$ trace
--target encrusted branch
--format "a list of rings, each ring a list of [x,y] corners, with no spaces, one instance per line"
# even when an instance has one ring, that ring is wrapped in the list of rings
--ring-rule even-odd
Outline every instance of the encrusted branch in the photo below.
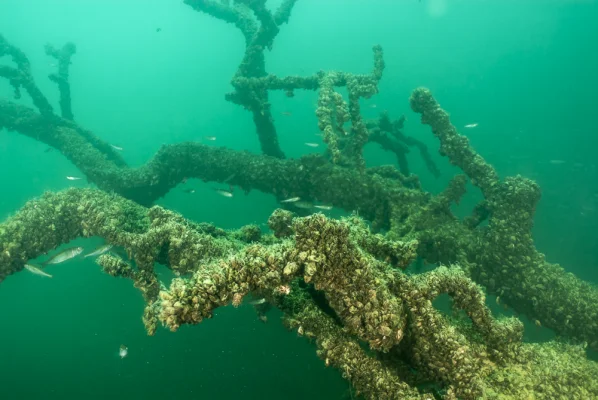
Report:
[[[0,225],[0,243],[4,243],[0,257],[0,277],[19,271],[25,262],[79,236],[100,236],[126,257],[110,254],[103,255],[97,261],[108,274],[133,280],[146,302],[144,321],[149,334],[155,334],[158,322],[175,331],[182,324],[194,324],[212,316],[215,308],[229,304],[239,306],[246,295],[262,297],[285,312],[285,324],[301,335],[316,341],[319,355],[327,365],[335,366],[368,399],[433,399],[430,390],[417,391],[418,382],[431,381],[444,388],[445,398],[476,399],[493,393],[523,398],[540,388],[545,398],[557,398],[565,393],[573,398],[592,398],[598,396],[598,364],[586,360],[580,348],[557,344],[529,345],[521,343],[521,323],[515,319],[494,320],[484,304],[484,293],[457,267],[442,267],[423,275],[409,276],[376,259],[369,249],[386,248],[388,244],[375,239],[355,218],[338,221],[319,215],[292,219],[293,236],[280,240],[270,239],[251,244],[238,241],[233,233],[215,237],[181,216],[158,207],[147,209],[123,198],[96,190],[72,189],[28,202],[15,216]],[[446,292],[470,318],[458,321],[444,316],[432,306],[432,300]],[[154,271],[155,262],[160,262],[182,276],[173,280],[168,289],[161,284]],[[402,268],[414,258],[414,243],[405,243],[394,250]],[[358,341],[368,343],[370,351],[363,350]],[[513,371],[527,371],[524,379]],[[272,225],[282,227],[273,215]]]
[[[234,174],[230,182],[247,190],[254,189],[271,193],[282,199],[294,196],[360,212],[362,216],[372,221],[375,229],[390,228],[389,240],[415,240],[419,241],[418,254],[429,262],[460,263],[469,275],[518,311],[569,337],[589,342],[592,347],[598,348],[598,309],[598,292],[590,285],[565,273],[559,266],[548,264],[534,246],[531,237],[533,209],[537,201],[537,186],[532,182],[519,177],[507,179],[503,182],[494,181],[495,173],[469,146],[465,152],[481,166],[476,168],[464,164],[464,170],[479,174],[476,181],[483,182],[489,197],[483,208],[489,220],[489,226],[481,228],[469,219],[462,223],[453,216],[446,204],[456,200],[440,201],[441,207],[429,205],[430,197],[423,191],[405,188],[403,179],[377,167],[368,174],[361,174],[349,168],[335,167],[318,156],[286,161],[192,143],[164,146],[148,164],[136,169],[126,167],[118,154],[107,144],[73,123],[56,117],[46,118],[25,107],[0,100],[0,127],[20,132],[57,148],[102,189],[115,192],[147,206],[187,177],[195,177],[208,181],[225,181]],[[459,149],[448,146],[467,143],[457,137],[453,138],[443,130],[440,135],[444,148],[454,148],[454,154],[463,154]],[[545,289],[546,287],[559,288],[559,296]],[[491,171],[489,182],[479,171]]]
[[[58,85],[60,94],[60,100],[61,114],[63,118],[70,120],[74,119],[71,106],[71,100],[69,79],[69,69],[71,62],[71,57],[76,53],[76,49],[75,45],[71,43],[67,43],[59,50],[48,44],[45,48],[46,54],[56,59],[58,63],[58,74],[50,74],[49,78]]]
[[[264,53],[265,48],[270,49],[275,38],[279,31],[278,26],[288,21],[293,6],[296,1],[285,1],[274,16],[266,7],[264,0],[236,0],[232,6],[229,2],[217,2],[209,0],[185,0],[185,3],[197,10],[234,24],[239,28],[245,37],[246,49],[243,59],[233,79],[234,92],[226,95],[226,99],[242,106],[252,112],[261,147],[264,154],[279,158],[284,158],[284,154],[280,148],[276,131],[270,109],[267,89],[245,88],[241,89],[235,86],[234,81],[238,78],[258,78],[266,76]],[[253,12],[257,20],[252,16],[250,12]]]
[[[10,56],[17,68],[4,65],[0,65],[0,76],[7,78],[14,89],[14,98],[18,100],[21,96],[20,88],[23,87],[31,97],[35,105],[41,114],[46,117],[51,117],[54,111],[48,101],[39,89],[35,83],[31,72],[29,60],[23,52],[17,48],[11,45],[0,34],[0,57],[6,56]]]
[[[531,232],[535,208],[540,198],[540,190],[536,183],[520,176],[507,178],[501,182],[494,168],[470,146],[467,138],[459,134],[451,123],[448,115],[435,100],[429,90],[420,88],[414,91],[411,97],[411,108],[422,115],[422,122],[429,125],[440,141],[440,152],[467,174],[473,184],[480,188],[486,200],[476,207],[473,216],[465,221],[469,227],[477,226],[482,219],[488,218],[488,228],[480,229],[480,238],[469,245],[470,250],[465,254],[455,254],[454,261],[470,266],[468,274],[518,311],[530,316],[558,333],[577,340],[588,342],[592,348],[598,349],[598,291],[595,286],[576,278],[558,265],[548,263],[534,245]]]
[[[382,112],[378,121],[368,121],[367,126],[370,132],[369,141],[379,143],[383,149],[393,152],[397,157],[399,169],[404,176],[409,176],[411,175],[406,156],[409,151],[409,147],[416,146],[429,171],[437,178],[440,176],[440,172],[430,155],[427,146],[422,142],[412,137],[405,135],[402,131],[404,125],[405,117],[401,116],[398,120],[392,122],[387,112]]]
[[[312,77],[278,77],[265,74],[264,49],[271,47],[280,25],[288,20],[294,1],[285,1],[273,15],[262,0],[227,2],[188,0],[194,8],[235,24],[245,35],[248,50],[232,82],[236,92],[226,97],[252,111],[263,149],[270,157],[188,143],[165,146],[145,165],[130,169],[110,145],[72,122],[68,90],[61,89],[62,119],[56,115],[33,81],[26,56],[0,37],[0,56],[9,55],[17,66],[0,66],[0,75],[8,79],[18,96],[24,87],[41,113],[8,101],[0,101],[0,127],[18,132],[57,148],[103,190],[114,192],[137,202],[95,191],[67,191],[28,203],[19,213],[0,225],[0,280],[21,269],[27,261],[79,236],[101,236],[128,255],[107,254],[97,260],[107,273],[133,280],[147,302],[143,320],[151,334],[160,322],[172,329],[210,317],[215,308],[232,302],[236,306],[247,293],[263,297],[286,312],[288,324],[309,337],[322,335],[319,354],[338,368],[369,398],[415,397],[414,386],[429,379],[444,387],[444,397],[470,399],[506,393],[522,399],[537,391],[549,397],[596,398],[595,365],[586,361],[579,349],[562,345],[521,345],[521,324],[515,320],[495,320],[484,305],[484,294],[473,280],[517,310],[565,337],[598,348],[598,290],[547,261],[534,247],[531,232],[534,212],[541,193],[534,182],[519,176],[501,180],[495,170],[471,147],[427,89],[415,90],[410,104],[440,141],[440,152],[463,171],[485,196],[470,216],[461,222],[450,210],[465,195],[465,176],[456,176],[442,193],[434,196],[422,191],[416,176],[410,175],[405,156],[409,146],[417,146],[433,174],[436,170],[424,144],[400,133],[402,120],[393,123],[383,116],[377,124],[366,124],[360,115],[359,100],[375,94],[384,66],[381,48],[374,47],[374,70],[369,76],[327,71]],[[186,221],[182,217],[158,207],[143,208],[189,177],[230,183],[247,191],[254,189],[273,194],[280,200],[295,197],[359,212],[360,216],[371,220],[375,235],[356,217],[336,222],[319,215],[298,219],[289,211],[278,210],[269,221],[276,238],[263,239],[258,227],[250,226],[233,233]],[[296,89],[320,90],[317,114],[333,162],[322,156],[312,156],[282,161],[268,102],[268,90],[285,90],[289,96]],[[402,173],[389,166],[366,169],[361,152],[367,141],[376,141],[396,153]],[[453,265],[414,278],[402,273],[416,255],[429,262]],[[447,318],[432,307],[433,299],[446,292],[456,307],[465,311],[466,319]],[[67,46],[60,52],[47,48],[62,63],[54,80],[68,86],[68,61],[75,48]],[[152,267],[158,261],[182,276],[162,290]],[[307,296],[304,315],[288,294]],[[559,359],[556,378],[547,367],[548,353]],[[354,345],[365,342],[378,358],[375,362]],[[346,102],[334,89],[344,85],[350,93]],[[374,380],[360,365],[369,365],[381,376]],[[330,339],[330,322],[345,335]],[[523,383],[513,375],[533,367]],[[336,347],[346,344],[348,352]],[[416,377],[408,368],[418,369]],[[284,206],[296,210],[292,202]]]

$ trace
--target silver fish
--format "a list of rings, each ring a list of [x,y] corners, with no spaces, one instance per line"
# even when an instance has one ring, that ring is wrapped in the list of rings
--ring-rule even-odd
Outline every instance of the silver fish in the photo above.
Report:
[[[300,200],[300,197],[294,197],[290,198],[280,201],[280,203],[291,203],[296,202]]]
[[[478,126],[478,123],[470,123],[472,124],[468,124],[463,127],[468,128],[470,128],[468,129],[474,128]]]
[[[113,246],[109,244],[105,244],[100,246],[90,253],[86,254],[83,258],[98,256],[103,254],[109,251]]]
[[[116,150],[121,151],[124,149],[122,147],[111,144],[110,145],[111,147]]]
[[[329,205],[314,205],[314,207],[319,209],[326,210],[331,210],[333,207]]]
[[[232,179],[236,177],[236,174],[233,174],[231,175],[224,180],[223,183],[227,183],[232,180]]]
[[[215,189],[216,192],[221,195],[225,197],[233,197],[233,193],[231,191],[222,189]]]
[[[266,301],[266,299],[265,298],[262,298],[249,302],[249,304],[254,305],[264,304]]]
[[[66,179],[69,180],[73,181],[80,180],[83,178],[71,176],[67,176]]]
[[[309,209],[313,208],[313,204],[309,202],[305,201],[297,201],[292,204],[295,206],[295,207],[303,209]]]
[[[304,144],[310,147],[319,147],[319,144],[317,143],[313,143],[307,142]]]
[[[43,265],[59,264],[75,257],[82,253],[83,249],[82,247],[73,247],[71,248],[67,248],[43,263]]]
[[[50,278],[52,278],[52,275],[48,274],[42,270],[40,268],[30,264],[25,264],[24,267],[25,269],[34,274]]]

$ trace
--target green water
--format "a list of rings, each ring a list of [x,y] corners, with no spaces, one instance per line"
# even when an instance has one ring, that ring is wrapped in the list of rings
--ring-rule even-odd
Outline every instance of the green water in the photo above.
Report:
[[[367,74],[372,68],[371,46],[378,43],[384,48],[386,65],[378,96],[363,102],[363,116],[372,118],[385,109],[394,118],[407,115],[405,133],[426,142],[443,175],[437,180],[428,172],[416,150],[409,155],[410,168],[419,175],[426,191],[440,192],[457,170],[437,154],[438,142],[408,107],[409,92],[420,85],[430,88],[457,127],[476,122],[476,129],[462,129],[478,152],[490,162],[502,176],[520,174],[538,181],[544,192],[535,219],[536,248],[584,280],[598,282],[598,74],[598,2],[590,0],[502,1],[406,0],[300,0],[266,56],[267,71],[282,76],[334,69]],[[266,324],[259,322],[250,306],[218,308],[213,319],[172,333],[160,328],[154,337],[146,336],[141,319],[143,300],[130,281],[111,278],[87,259],[51,267],[52,280],[25,273],[14,274],[0,285],[0,399],[164,399],[343,399],[348,387],[337,371],[325,368],[310,343],[283,328],[275,311]],[[164,143],[205,140],[205,136],[216,136],[212,145],[259,152],[259,145],[250,113],[223,99],[246,47],[236,27],[195,11],[180,0],[55,0],[1,0],[0,5],[0,34],[28,56],[37,84],[58,111],[58,89],[46,76],[56,70],[42,49],[47,42],[59,47],[70,40],[78,46],[70,71],[74,120],[106,141],[123,148],[122,155],[130,165],[142,165]],[[57,151],[46,152],[46,146],[16,133],[0,131],[0,219],[4,219],[31,198],[50,190],[89,186],[85,180],[70,182],[64,177],[82,174]],[[191,179],[185,186],[198,190],[191,195],[176,187],[157,203],[197,221],[209,221],[227,229],[265,221],[277,205],[273,196],[255,192],[230,199],[218,196],[209,184]],[[317,142],[316,93],[296,91],[293,99],[275,91],[270,98],[281,147],[289,158],[323,150],[305,146],[304,142]],[[368,166],[395,163],[395,157],[370,144],[365,151]],[[0,79],[0,98],[12,100],[12,89],[6,79]],[[479,197],[473,188],[461,207],[467,212]],[[533,329],[525,334],[529,341],[551,335]],[[130,356],[122,360],[117,355],[120,344],[127,344]],[[92,249],[98,242],[80,240],[75,243]],[[27,94],[19,102],[31,105]]]

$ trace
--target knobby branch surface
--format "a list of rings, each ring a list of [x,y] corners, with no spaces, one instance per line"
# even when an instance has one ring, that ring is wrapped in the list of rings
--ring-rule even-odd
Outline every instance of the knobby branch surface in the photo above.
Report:
[[[522,344],[522,324],[515,318],[494,319],[486,306],[484,292],[458,266],[442,267],[424,274],[410,276],[402,272],[416,256],[417,241],[392,242],[370,231],[358,216],[335,221],[319,214],[301,218],[285,210],[277,210],[268,221],[277,237],[254,235],[257,226],[226,232],[190,222],[180,215],[156,206],[149,209],[116,195],[90,189],[69,189],[30,201],[16,214],[0,225],[0,242],[5,244],[0,259],[0,277],[21,270],[25,262],[77,237],[99,236],[114,247],[115,252],[101,255],[97,261],[107,274],[132,280],[147,301],[143,321],[149,334],[154,334],[159,323],[175,331],[183,324],[196,324],[211,316],[217,307],[228,305],[239,306],[248,294],[279,307],[285,314],[285,324],[316,343],[319,355],[327,365],[338,367],[359,393],[371,399],[432,399],[432,393],[415,389],[422,383],[432,381],[444,388],[445,398],[475,399],[483,395],[487,398],[523,398],[541,390],[548,399],[566,393],[580,398],[598,396],[597,365],[587,360],[581,347],[552,343],[538,345]],[[465,311],[466,318],[451,318],[436,310],[431,303],[441,294],[449,294],[456,308]],[[157,278],[155,263],[163,264],[178,274],[167,289]],[[365,350],[359,343],[367,343],[369,350]]]
[[[417,177],[409,169],[405,156],[411,147],[417,147],[432,174],[439,174],[423,143],[402,133],[403,119],[393,121],[384,113],[374,122],[361,118],[359,99],[376,94],[384,66],[382,49],[374,47],[374,72],[364,76],[329,70],[310,77],[279,77],[265,73],[264,50],[271,48],[281,25],[287,22],[295,1],[286,1],[273,13],[262,0],[220,1],[186,0],[191,7],[238,26],[247,43],[245,56],[232,82],[235,91],[226,97],[252,111],[264,156],[187,142],[162,147],[150,161],[138,168],[130,168],[110,145],[73,121],[68,73],[75,46],[67,43],[60,51],[48,45],[45,52],[58,61],[58,73],[49,77],[59,85],[61,116],[57,116],[34,82],[26,55],[0,36],[0,57],[9,56],[15,66],[0,65],[0,75],[9,81],[18,100],[24,88],[38,111],[12,101],[0,100],[0,128],[15,131],[56,148],[101,189],[49,193],[24,205],[23,209],[0,225],[0,281],[23,268],[25,263],[77,237],[100,236],[121,251],[101,256],[97,262],[111,275],[132,279],[146,300],[144,323],[152,335],[159,323],[173,330],[209,318],[216,307],[231,304],[238,306],[246,295],[266,298],[267,304],[256,306],[258,313],[265,313],[270,304],[282,309],[287,326],[314,340],[325,363],[339,368],[359,392],[370,398],[432,398],[433,392],[421,388],[429,380],[441,386],[444,398],[577,398],[597,398],[596,365],[586,360],[582,348],[559,343],[521,344],[521,323],[514,319],[497,320],[489,314],[481,286],[505,303],[568,340],[586,343],[598,350],[598,290],[543,258],[534,245],[530,231],[540,192],[536,183],[520,176],[502,179],[451,123],[449,117],[427,89],[414,90],[409,103],[440,141],[440,153],[466,174],[454,177],[443,192],[434,196],[422,190]],[[187,178],[229,183],[248,191],[253,189],[272,194],[280,200],[294,196],[359,213],[337,222],[320,214],[299,218],[307,212],[288,202],[268,220],[274,236],[263,236],[258,227],[250,226],[231,232],[193,222],[160,207],[145,208]],[[297,89],[320,90],[316,113],[329,154],[285,160],[280,149],[268,101],[268,90],[285,90],[289,96]],[[367,142],[375,142],[396,154],[399,167],[387,166],[366,168],[361,151]],[[450,210],[464,196],[468,178],[485,196],[468,217],[460,221]],[[448,294],[455,308],[464,311],[466,318],[446,317],[431,305],[440,294]],[[422,275],[408,275],[402,272],[415,258],[447,266]],[[180,276],[168,288],[161,287],[154,270],[155,263],[164,264]],[[334,88],[345,86],[349,93],[347,102]]]

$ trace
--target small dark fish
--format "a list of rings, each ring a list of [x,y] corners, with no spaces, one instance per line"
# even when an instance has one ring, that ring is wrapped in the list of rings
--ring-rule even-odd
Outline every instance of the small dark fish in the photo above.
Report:
[[[161,32],[162,29],[159,27],[157,28],[156,29],[157,34],[158,33]]]
[[[48,153],[53,151],[53,148],[52,147],[48,147],[48,148],[44,150],[44,153]]]

